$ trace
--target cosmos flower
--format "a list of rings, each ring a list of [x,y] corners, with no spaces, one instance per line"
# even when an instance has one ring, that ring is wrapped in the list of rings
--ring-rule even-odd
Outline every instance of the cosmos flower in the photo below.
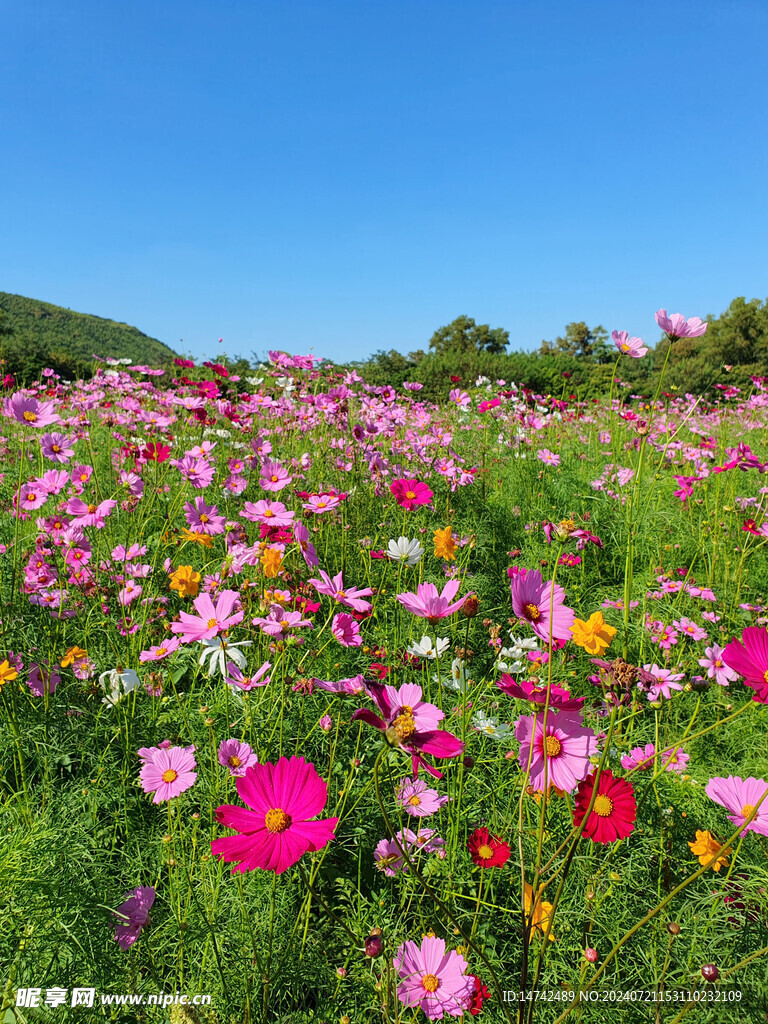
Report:
[[[532,886],[525,881],[524,886],[524,904],[525,914],[529,921],[529,929],[532,934],[539,933],[550,941],[555,941],[555,936],[551,933],[553,905],[541,898],[543,887],[539,887],[539,893],[534,905]]]
[[[319,850],[333,838],[338,818],[312,820],[324,809],[327,799],[327,787],[311,763],[295,755],[289,759],[282,757],[277,763],[255,764],[247,768],[245,775],[236,782],[238,796],[251,810],[235,805],[222,805],[215,811],[217,821],[228,828],[236,830],[238,834],[212,840],[211,849],[214,856],[227,862],[237,862],[232,873],[251,871],[257,868],[282,873],[298,861],[306,852]]]
[[[697,830],[695,840],[688,843],[692,853],[698,858],[700,865],[705,865],[719,852],[722,845],[708,830]],[[733,848],[722,850],[716,860],[710,865],[715,872],[719,872],[721,867],[729,865],[727,858],[731,853]]]
[[[450,798],[439,794],[436,790],[429,788],[426,782],[418,779],[403,779],[396,789],[395,794],[398,803],[408,815],[419,817],[424,817],[434,815]]]
[[[527,770],[530,760],[530,783],[534,790],[543,790],[547,784],[569,792],[587,777],[592,767],[590,757],[597,751],[597,739],[592,731],[582,726],[580,713],[571,711],[554,711],[550,709],[547,714],[546,733],[543,726],[544,718],[543,714],[522,717],[515,723],[515,735],[520,744],[518,759],[523,770]]]
[[[764,780],[751,777],[744,779],[734,776],[725,778],[717,777],[710,779],[705,789],[706,794],[715,802],[723,806],[730,812],[726,817],[736,826],[742,826],[746,818],[753,813],[759,802],[768,791],[768,783]],[[744,836],[747,832],[752,831],[768,836],[768,797],[758,806],[756,815],[740,834]]]
[[[179,613],[181,621],[172,623],[171,628],[174,633],[182,634],[182,643],[211,639],[223,630],[242,622],[244,612],[234,610],[239,603],[239,592],[226,589],[219,594],[215,604],[209,594],[202,594],[196,598],[193,605],[198,615],[192,615],[183,611]]]
[[[257,763],[258,759],[256,755],[248,744],[235,738],[230,738],[221,742],[218,751],[218,759],[220,764],[229,769],[230,775],[234,777],[243,777],[247,769]]]
[[[21,423],[38,429],[60,422],[60,418],[54,411],[55,406],[53,402],[40,403],[36,398],[26,396],[21,392],[16,392],[11,396],[3,401],[3,407],[4,415]]]
[[[546,449],[539,449],[536,454],[538,459],[547,465],[555,466],[556,467],[560,465],[561,460],[560,456]]]
[[[655,313],[655,318],[658,325],[669,337],[673,341],[683,337],[700,337],[706,332],[708,324],[697,317],[686,320],[682,314],[676,313],[668,317],[666,309],[660,309]]]
[[[196,572],[192,566],[179,566],[176,570],[169,574],[170,584],[170,589],[177,592],[182,597],[196,596],[198,594],[201,577],[200,573]]]
[[[573,642],[590,654],[602,656],[616,634],[617,630],[605,622],[602,612],[598,611],[591,615],[587,622],[575,617],[570,630],[573,635]]]
[[[715,680],[716,683],[722,686],[728,686],[730,681],[734,681],[737,677],[737,673],[731,668],[727,666],[724,660],[724,651],[718,644],[713,643],[711,647],[705,648],[705,657],[698,659],[698,664],[702,667],[707,669],[707,677]]]
[[[462,1016],[471,1001],[474,985],[472,977],[467,975],[468,964],[462,955],[454,951],[447,951],[444,940],[436,937],[424,936],[420,947],[410,940],[399,947],[393,965],[401,981],[397,989],[398,999],[406,1008],[421,1008],[428,1019],[440,1019],[446,1014],[456,1017]]]
[[[398,504],[406,511],[412,511],[416,506],[428,505],[433,497],[433,493],[425,484],[414,479],[396,479],[390,486],[390,491]]]
[[[722,653],[722,659],[728,667],[744,677],[745,684],[755,690],[753,700],[762,703],[768,703],[768,630],[752,626],[743,628],[742,643],[735,639],[726,646]]]
[[[239,514],[250,521],[276,527],[287,527],[293,525],[295,512],[287,509],[283,503],[275,501],[262,500],[255,503],[246,502],[243,510]]]
[[[655,761],[655,745],[652,743],[648,743],[643,747],[639,746],[631,749],[629,753],[621,757],[621,765],[626,771],[641,770],[649,770],[653,769]]]
[[[218,514],[218,508],[214,505],[209,506],[202,497],[198,496],[191,502],[186,503],[184,507],[185,515],[188,526],[192,531],[210,536],[220,534],[224,532],[225,517]]]
[[[181,644],[180,638],[174,637],[168,639],[157,645],[151,646],[149,650],[140,652],[139,658],[140,662],[158,661],[163,660],[175,651]]]
[[[587,815],[582,834],[599,843],[608,843],[625,838],[633,832],[636,815],[636,803],[632,786],[622,778],[614,779],[610,770],[604,770],[600,775],[597,784],[597,793],[591,812]],[[595,776],[589,776],[579,784],[574,811],[574,827],[580,826],[585,819],[595,786]]]
[[[264,462],[261,468],[260,473],[259,484],[265,490],[275,492],[279,491],[291,483],[293,478],[282,466],[277,463],[269,462]]]
[[[139,777],[145,794],[154,793],[153,804],[173,799],[194,785],[198,774],[192,770],[196,767],[194,755],[195,746],[186,747],[144,748],[139,754],[146,758]]]
[[[410,612],[416,616],[426,618],[429,623],[433,625],[443,618],[459,610],[464,602],[464,599],[450,603],[460,588],[461,584],[460,580],[450,580],[444,587],[439,596],[436,587],[433,583],[418,584],[417,594],[407,593],[396,595],[396,599]]]
[[[342,571],[332,578],[324,571],[320,570],[320,579],[313,578],[308,581],[316,589],[319,594],[332,597],[336,601],[345,605],[356,611],[370,611],[372,607],[371,603],[360,598],[374,594],[371,588],[357,589],[356,587],[344,586]]]
[[[449,526],[441,530],[436,530],[433,537],[434,543],[434,556],[449,561],[455,561],[455,553],[457,546],[452,535],[452,528]]]
[[[511,697],[529,702],[543,709],[546,702],[547,692],[547,686],[536,683],[528,679],[522,679],[519,683],[510,675],[505,673],[497,683],[498,688]],[[572,697],[569,691],[553,684],[550,688],[550,697],[549,706],[551,710],[568,711],[579,711],[587,698],[582,697],[578,698]]]
[[[418,539],[409,539],[401,535],[396,541],[391,539],[388,544],[387,556],[393,560],[403,562],[410,567],[417,565],[425,552]]]
[[[619,331],[613,330],[612,337],[615,346],[618,351],[633,358],[639,358],[645,356],[650,349],[642,344],[642,339],[635,337],[629,337],[628,331]]]
[[[435,643],[427,636],[423,636],[419,642],[412,642],[407,649],[407,652],[414,657],[436,660],[450,647],[450,640],[447,638],[436,638]]]
[[[511,854],[511,849],[508,843],[497,836],[491,836],[487,828],[482,827],[475,830],[468,840],[467,845],[473,863],[482,868],[501,867],[506,863]]]
[[[41,447],[43,456],[51,461],[62,463],[68,462],[74,453],[71,439],[60,433],[55,432],[43,435],[41,439]]]
[[[119,906],[112,912],[115,919],[115,938],[122,950],[127,951],[137,940],[143,928],[149,922],[149,912],[154,902],[156,894],[154,887],[137,887],[126,895],[126,901]]]
[[[540,571],[530,570],[523,574],[518,574],[512,577],[510,587],[514,613],[520,619],[526,621],[541,640],[549,643],[550,637],[554,640],[571,640],[570,628],[573,624],[575,617],[572,609],[564,605],[565,593],[561,587],[548,581],[543,581]]]
[[[332,619],[331,632],[337,641],[346,647],[358,647],[362,645],[362,639],[359,626],[357,622],[352,615],[345,613],[339,613]]]

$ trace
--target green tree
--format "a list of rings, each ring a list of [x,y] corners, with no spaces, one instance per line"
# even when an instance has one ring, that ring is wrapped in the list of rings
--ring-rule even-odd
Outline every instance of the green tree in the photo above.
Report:
[[[542,341],[539,350],[539,355],[548,356],[557,354],[566,355],[598,363],[606,363],[611,357],[611,349],[608,343],[608,334],[601,324],[592,329],[584,322],[572,322],[566,325],[564,336],[558,336],[554,342]]]
[[[700,342],[699,350],[709,364],[716,367],[723,364],[742,365],[756,363],[768,364],[768,300],[751,299],[748,303],[743,296],[733,300],[727,310],[718,319],[708,318],[709,324],[706,334],[699,339],[690,339]]]
[[[509,333],[501,328],[492,328],[487,324],[479,325],[470,317],[460,316],[449,324],[437,330],[432,336],[429,343],[430,350],[439,355],[450,352],[457,353],[465,353],[486,352],[492,354],[504,354],[509,343]]]

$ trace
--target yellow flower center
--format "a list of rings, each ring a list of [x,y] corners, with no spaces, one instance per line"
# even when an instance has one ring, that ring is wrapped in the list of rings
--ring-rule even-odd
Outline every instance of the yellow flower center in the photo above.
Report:
[[[274,475],[270,477],[271,482],[278,482],[279,479],[277,475]]]
[[[175,781],[178,777],[178,773],[172,769],[168,769],[163,773],[162,778],[163,783],[171,783]]]
[[[235,768],[239,767],[242,763],[240,758],[235,755],[233,755],[228,758],[228,765]]]
[[[27,500],[31,502],[33,502],[37,499],[35,494],[30,492],[27,496]]]
[[[755,809],[754,805],[747,804],[742,807],[741,811],[741,815],[746,819],[748,817],[753,813]]]
[[[199,518],[201,523],[205,524],[209,522],[209,517],[205,514],[201,514]]]
[[[613,803],[610,798],[600,793],[596,799],[593,808],[594,812],[601,817],[607,817],[611,815],[613,810]]]
[[[23,415],[23,419],[28,422],[35,422],[38,418],[36,414],[27,410]]]
[[[723,661],[718,659],[714,661],[714,666],[715,668],[719,668],[723,667]],[[768,675],[768,672],[765,674]]]
[[[269,518],[274,517],[275,514],[273,510],[269,509],[268,509],[263,512],[263,514],[265,518]]]
[[[416,795],[414,795],[409,798],[408,804],[412,806],[420,806],[421,802],[420,798]]]
[[[552,735],[546,737],[544,746],[548,757],[557,757],[560,753],[562,749],[562,744],[556,736]]]
[[[392,723],[396,734],[400,740],[404,740],[413,734],[416,730],[416,725],[412,710],[409,706],[405,706],[401,709],[401,713],[396,717]]]
[[[408,491],[405,493],[405,497],[410,500],[415,499],[416,495],[414,491]],[[427,976],[430,977],[435,977],[433,976]]]
[[[323,508],[327,507],[328,502],[318,502],[316,506],[318,508]]]
[[[52,446],[52,452],[57,453],[61,452],[61,448],[59,445],[55,444],[53,445]]]
[[[428,992],[435,992],[438,988],[440,983],[438,977],[433,974],[426,974],[422,980],[423,987]]]
[[[80,481],[82,482],[86,482],[89,478],[88,474],[84,473],[80,475]]]
[[[157,657],[162,657],[166,655],[167,653],[167,649],[163,647],[161,647],[157,649],[156,654]]]
[[[291,818],[286,812],[278,808],[273,808],[268,810],[265,816],[265,827],[271,833],[280,833],[286,830],[291,824]]]
[[[210,618],[212,619],[207,620],[207,627],[208,629],[215,628],[217,624],[217,622],[215,618]]]
[[[488,845],[484,844],[478,848],[477,853],[480,858],[484,860],[492,859],[493,855],[493,849]]]
[[[624,353],[630,351],[630,346],[626,343],[622,343],[621,346],[621,351]]]
[[[529,603],[524,606],[524,611],[526,612],[529,619],[535,622],[541,618],[541,612],[536,604]]]
[[[90,514],[94,514],[97,510],[97,506],[93,504],[89,504],[87,507],[89,515]]]

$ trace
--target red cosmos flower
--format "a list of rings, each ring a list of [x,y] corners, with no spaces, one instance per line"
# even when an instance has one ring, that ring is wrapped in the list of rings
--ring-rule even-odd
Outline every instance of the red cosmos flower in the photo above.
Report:
[[[510,846],[499,837],[492,837],[486,828],[478,828],[468,839],[467,846],[474,864],[482,868],[499,867],[503,866],[509,858],[511,854]]]
[[[584,826],[583,833],[594,842],[608,843],[625,838],[633,832],[636,815],[636,802],[632,786],[624,779],[614,778],[610,770],[603,770],[597,784],[597,794],[593,806]],[[579,826],[583,821],[591,800],[595,784],[593,775],[580,783],[577,792],[574,813],[574,825]]]
[[[142,458],[148,460],[160,463],[166,460],[169,456],[171,450],[170,446],[165,445],[154,442],[150,442],[141,452]]]
[[[734,639],[723,649],[722,658],[726,665],[744,677],[745,684],[755,690],[753,700],[762,703],[768,703],[768,631],[757,627],[745,627],[742,636],[742,642]]]
[[[754,519],[746,519],[743,524],[742,528],[742,532],[747,532],[753,535],[757,536],[761,536],[756,526],[756,523]]]
[[[390,489],[398,504],[407,511],[411,511],[415,506],[430,504],[434,493],[423,483],[413,479],[399,479],[392,482]]]
[[[193,361],[181,358],[176,358],[173,360],[173,364],[182,368],[194,368],[195,365]]]
[[[220,364],[207,361],[203,362],[203,366],[210,369],[215,373],[225,378],[229,376],[229,371],[225,367]]]
[[[451,375],[450,378],[451,383],[457,383],[461,382],[461,376]]]
[[[389,668],[379,662],[373,662],[369,667],[369,671],[379,680],[385,679],[389,672]]]
[[[474,989],[470,996],[471,1000],[467,1008],[472,1016],[477,1016],[481,1011],[484,1001],[490,998],[490,992],[478,976],[470,975],[474,985]]]

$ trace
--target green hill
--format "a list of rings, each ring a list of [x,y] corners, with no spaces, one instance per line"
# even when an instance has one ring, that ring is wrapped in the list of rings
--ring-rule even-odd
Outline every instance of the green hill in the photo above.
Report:
[[[34,379],[46,365],[69,377],[87,375],[94,365],[93,354],[103,358],[131,358],[133,363],[166,366],[177,354],[163,343],[126,324],[88,314],[84,314],[37,300],[0,291],[0,357],[6,360],[5,370],[15,374],[20,381]]]

